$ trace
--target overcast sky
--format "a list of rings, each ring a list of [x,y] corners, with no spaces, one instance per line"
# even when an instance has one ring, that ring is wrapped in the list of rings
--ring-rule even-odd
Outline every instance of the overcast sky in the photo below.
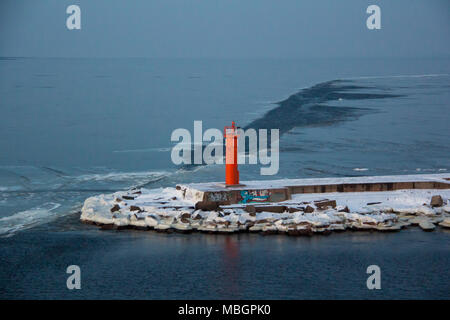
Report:
[[[141,0],[0,0],[0,56],[79,57],[198,57],[241,58],[273,57],[288,58],[319,57],[372,57],[376,56],[421,57],[450,56],[450,0],[390,0],[386,1],[346,0]],[[82,29],[69,31],[66,27],[66,7],[74,3],[81,7],[81,19]],[[366,26],[366,9],[371,3],[381,6],[381,30],[368,30]]]

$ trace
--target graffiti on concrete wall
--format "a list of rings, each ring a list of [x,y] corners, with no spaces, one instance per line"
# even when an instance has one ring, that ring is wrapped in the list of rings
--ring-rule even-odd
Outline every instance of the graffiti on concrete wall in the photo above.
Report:
[[[239,203],[264,202],[268,201],[271,194],[272,193],[268,190],[243,190],[241,191],[240,192],[240,196]]]
[[[212,192],[208,193],[208,201],[221,202],[228,201],[229,199],[228,193],[226,192]]]

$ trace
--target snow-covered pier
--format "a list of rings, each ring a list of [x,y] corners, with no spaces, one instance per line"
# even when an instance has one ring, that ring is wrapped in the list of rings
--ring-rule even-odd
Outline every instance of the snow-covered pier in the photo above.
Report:
[[[280,233],[298,235],[348,230],[363,230],[396,231],[408,226],[417,225],[428,232],[438,227],[450,228],[450,174],[432,174],[425,175],[383,176],[310,179],[291,179],[264,181],[249,181],[237,186],[227,187],[218,183],[207,183],[179,185],[174,188],[146,189],[136,189],[88,198],[84,203],[81,216],[83,222],[99,225],[104,229],[134,228],[170,232],[186,232],[197,231],[215,233],[247,232]]]
[[[243,182],[241,186],[228,187],[218,183],[202,183],[185,185],[180,187],[187,191],[187,196],[207,204],[214,202],[221,204],[246,203],[250,201],[255,202],[278,202],[291,199],[293,194],[317,193],[390,191],[406,189],[450,189],[450,174],[432,174],[430,175],[414,175],[355,177],[303,179],[291,179]]]

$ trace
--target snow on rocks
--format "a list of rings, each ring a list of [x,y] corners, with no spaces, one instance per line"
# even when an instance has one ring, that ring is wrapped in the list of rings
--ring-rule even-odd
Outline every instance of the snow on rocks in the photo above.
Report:
[[[224,205],[216,205],[214,210],[209,210],[205,207],[199,208],[198,202],[202,200],[201,196],[193,191],[177,188],[146,189],[142,188],[106,195],[100,195],[86,199],[82,209],[81,222],[99,225],[104,229],[113,229],[134,228],[144,230],[153,230],[161,232],[179,232],[186,233],[195,231],[213,233],[254,232],[265,234],[311,235],[315,233],[326,234],[332,231],[357,230],[396,231],[409,226],[418,226],[426,231],[432,231],[438,225],[444,228],[450,228],[450,206],[448,202],[450,190],[403,190],[379,192],[357,192],[310,194],[293,194],[290,200],[277,203],[259,203]]]
[[[439,223],[439,225],[445,228],[450,228],[450,218],[445,218],[447,219],[443,219],[443,221]]]

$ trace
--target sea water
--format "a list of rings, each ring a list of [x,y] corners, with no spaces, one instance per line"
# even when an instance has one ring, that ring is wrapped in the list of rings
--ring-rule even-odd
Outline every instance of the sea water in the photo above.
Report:
[[[138,59],[62,59],[0,58],[0,297],[17,298],[91,297],[120,298],[213,298],[398,297],[449,297],[449,235],[443,231],[427,234],[410,230],[388,235],[365,233],[301,239],[284,237],[185,235],[157,235],[150,232],[100,232],[94,227],[80,224],[78,219],[83,200],[90,196],[140,186],[151,188],[189,182],[220,181],[224,180],[224,167],[219,165],[179,167],[171,163],[171,132],[179,127],[193,131],[193,120],[203,120],[203,128],[222,128],[234,121],[241,127],[280,128],[280,170],[276,176],[260,176],[260,165],[240,165],[241,180],[424,173],[444,173],[450,171],[450,132],[449,127],[450,59],[316,59],[292,60]],[[365,286],[365,264],[384,264],[391,287],[386,283],[382,293],[371,294]],[[86,279],[91,279],[79,293],[69,292],[65,286],[65,268],[71,264],[79,264]],[[357,274],[358,281],[350,281],[349,273]],[[412,265],[404,263],[414,257],[418,260]],[[340,293],[331,290],[337,283],[341,289]],[[411,250],[411,241],[417,246],[417,251]],[[310,279],[298,282],[290,279]]]

